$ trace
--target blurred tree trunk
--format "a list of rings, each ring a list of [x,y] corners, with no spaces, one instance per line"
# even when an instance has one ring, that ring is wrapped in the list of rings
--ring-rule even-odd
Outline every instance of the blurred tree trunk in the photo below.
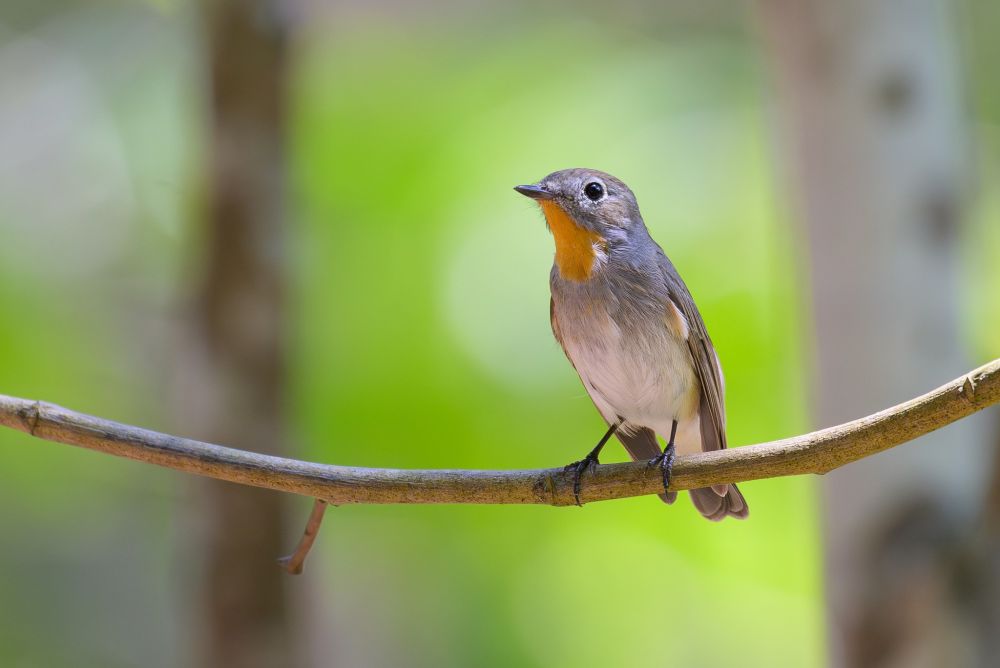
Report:
[[[288,40],[286,19],[278,0],[205,0],[202,9],[208,91],[206,148],[207,178],[204,249],[185,376],[185,420],[195,417],[200,438],[261,452],[280,453],[284,439],[283,400],[285,385],[284,345],[285,263],[285,190],[286,90],[288,86]],[[203,549],[207,562],[198,591],[202,615],[199,620],[200,664],[216,667],[294,666],[302,663],[289,618],[288,578],[274,562],[286,548],[283,495],[238,486],[209,483],[203,489]]]
[[[970,366],[960,336],[960,264],[957,245],[970,173],[956,50],[948,4],[929,0],[758,0],[759,18],[777,93],[777,115],[791,193],[808,242],[817,351],[816,416],[823,426],[867,414],[942,383]],[[985,665],[990,657],[976,653],[975,603],[964,575],[976,533],[989,454],[987,424],[976,417],[922,439],[918,443],[829,474],[823,482],[827,589],[832,664],[847,666],[902,666]]]
[[[976,616],[978,624],[980,656],[992,658],[995,666],[996,657],[1000,657],[1000,430],[994,422],[995,435],[994,457],[989,491],[982,514],[981,540],[974,545],[970,559],[968,582],[979,604]]]

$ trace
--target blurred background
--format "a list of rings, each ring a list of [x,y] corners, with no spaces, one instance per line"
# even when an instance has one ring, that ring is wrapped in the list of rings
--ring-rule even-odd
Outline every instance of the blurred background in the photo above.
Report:
[[[0,391],[189,437],[323,462],[398,467],[528,468],[563,465],[585,454],[605,428],[549,331],[547,281],[553,246],[536,206],[510,190],[556,169],[584,165],[610,171],[633,186],[648,224],[697,297],[726,371],[731,444],[777,439],[866,414],[931,389],[1000,354],[1000,95],[995,84],[1000,6],[985,0],[705,1],[591,3],[191,0],[4,0],[0,25]],[[652,497],[593,504],[585,508],[388,506],[331,508],[304,575],[293,579],[273,564],[297,542],[311,501],[191,477],[5,432],[0,434],[0,665],[23,666],[852,666],[990,665],[1000,642],[1000,436],[993,411],[825,477],[758,481],[741,486],[754,511],[749,522],[707,523],[683,500],[668,510]]]

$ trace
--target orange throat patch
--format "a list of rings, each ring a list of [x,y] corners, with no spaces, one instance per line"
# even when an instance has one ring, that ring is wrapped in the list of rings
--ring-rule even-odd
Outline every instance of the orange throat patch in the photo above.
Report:
[[[606,250],[606,241],[599,235],[580,226],[565,211],[562,207],[550,200],[541,200],[539,203],[545,216],[549,228],[554,238],[556,247],[555,262],[561,276],[565,279],[580,282],[589,279],[596,265],[598,253]]]

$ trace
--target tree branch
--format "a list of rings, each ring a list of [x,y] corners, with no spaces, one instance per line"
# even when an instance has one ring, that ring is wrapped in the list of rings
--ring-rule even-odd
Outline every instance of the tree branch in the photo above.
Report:
[[[78,413],[50,404],[0,395],[0,424],[41,438],[222,480],[312,497],[337,505],[356,503],[441,503],[574,505],[573,476],[561,468],[511,471],[377,469],[320,464],[253,453],[142,429]],[[1000,360],[995,360],[927,394],[878,413],[842,425],[786,439],[725,450],[677,457],[673,470],[671,491],[719,484],[810,473],[821,474],[911,440],[1000,402]],[[629,497],[663,492],[661,473],[640,461],[597,466],[585,475],[580,496],[583,502]]]

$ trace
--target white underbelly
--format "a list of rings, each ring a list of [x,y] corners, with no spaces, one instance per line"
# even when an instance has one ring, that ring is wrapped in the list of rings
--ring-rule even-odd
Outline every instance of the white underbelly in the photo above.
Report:
[[[684,435],[684,441],[690,441],[686,434],[693,431],[697,435],[697,412],[699,389],[686,342],[674,336],[664,327],[663,333],[628,339],[613,324],[605,329],[600,339],[578,340],[570,334],[565,341],[567,351],[593,400],[606,419],[613,420],[620,415],[633,427],[648,427],[668,439],[673,420],[679,421],[679,436]],[[691,446],[700,451],[700,437]],[[678,446],[689,445],[678,438]]]

